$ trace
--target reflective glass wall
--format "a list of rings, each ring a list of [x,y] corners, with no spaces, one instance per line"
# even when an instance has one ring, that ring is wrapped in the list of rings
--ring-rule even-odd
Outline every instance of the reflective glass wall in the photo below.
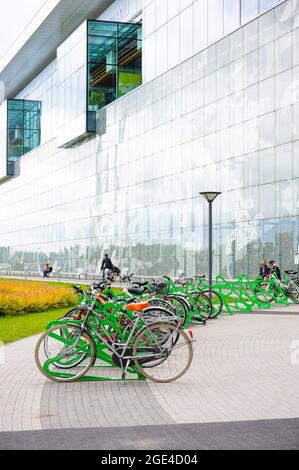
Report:
[[[141,24],[97,21],[88,21],[88,112],[89,116],[88,123],[88,131],[95,131],[95,113],[97,111],[141,85],[142,81],[142,28]]]
[[[144,83],[163,73],[222,38],[281,2],[283,0],[144,0],[143,16],[144,30]]]

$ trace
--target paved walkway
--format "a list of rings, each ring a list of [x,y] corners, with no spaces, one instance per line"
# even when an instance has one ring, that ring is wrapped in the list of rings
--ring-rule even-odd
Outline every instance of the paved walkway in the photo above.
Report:
[[[179,424],[155,426],[145,426],[114,428],[96,428],[52,430],[3,433],[0,438],[0,449],[21,450],[93,450],[97,449],[110,450],[138,450],[142,449],[153,450],[225,450],[229,449],[236,450],[269,450],[284,449],[289,450],[298,449],[299,419],[295,420],[275,420],[201,424]]]
[[[54,437],[57,429],[65,429],[63,447],[68,449],[72,442],[72,434],[69,430],[84,429],[88,436],[88,429],[94,429],[97,433],[110,431],[112,449],[114,435],[117,443],[121,428],[132,427],[132,437],[136,427],[145,426],[143,446],[150,447],[157,444],[156,437],[173,428],[173,437],[165,448],[176,448],[178,443],[175,430],[177,425],[195,426],[198,436],[202,436],[206,428],[213,436],[213,428],[196,427],[205,423],[216,423],[215,432],[221,424],[243,423],[232,429],[231,439],[243,427],[245,435],[251,422],[265,420],[261,426],[257,425],[257,432],[261,431],[268,421],[299,418],[299,364],[295,365],[294,345],[299,342],[299,307],[293,306],[281,311],[281,307],[265,312],[227,316],[208,322],[207,326],[198,326],[193,329],[197,340],[193,364],[189,372],[176,383],[163,385],[147,382],[129,382],[124,386],[120,383],[98,382],[62,384],[47,381],[38,371],[34,363],[33,354],[36,338],[30,338],[8,345],[5,349],[6,361],[0,368],[0,428],[5,434],[0,435],[0,448],[15,448],[34,437],[37,446],[43,446],[43,433],[32,435],[31,431],[46,430]],[[279,431],[280,421],[276,421],[275,433],[281,438],[281,447],[294,447],[294,432],[299,446],[298,421],[281,422],[284,426],[291,426],[290,432]],[[273,445],[279,447],[280,440],[277,436]],[[270,443],[269,438],[265,435],[264,444]],[[229,446],[229,441],[225,440],[222,445]],[[14,434],[21,431],[30,431],[25,433]]]

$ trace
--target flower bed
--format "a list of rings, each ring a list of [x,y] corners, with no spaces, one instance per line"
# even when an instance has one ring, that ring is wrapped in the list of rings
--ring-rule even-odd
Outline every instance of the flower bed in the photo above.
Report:
[[[62,285],[58,286],[47,284],[43,282],[27,281],[0,279],[0,315],[25,314],[35,312],[43,312],[58,309],[75,305],[78,300],[76,295],[72,292],[71,288]]]

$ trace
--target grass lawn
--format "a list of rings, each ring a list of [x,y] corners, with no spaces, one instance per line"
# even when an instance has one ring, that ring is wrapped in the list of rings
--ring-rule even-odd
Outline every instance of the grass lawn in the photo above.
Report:
[[[34,335],[43,332],[47,324],[51,321],[61,317],[73,307],[63,309],[46,312],[21,315],[15,315],[0,317],[0,340],[4,343],[8,343]]]

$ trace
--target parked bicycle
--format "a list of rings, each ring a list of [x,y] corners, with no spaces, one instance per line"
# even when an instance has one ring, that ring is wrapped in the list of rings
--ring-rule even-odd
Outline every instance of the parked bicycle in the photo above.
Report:
[[[77,287],[77,292],[84,297],[79,306],[70,313],[71,316],[50,323],[47,330],[38,341],[35,351],[35,360],[40,371],[49,379],[60,382],[68,382],[84,378],[89,370],[93,367],[98,359],[111,366],[121,367],[122,373],[122,378],[124,382],[128,373],[137,374],[138,378],[146,378],[155,382],[166,383],[179,379],[189,368],[193,359],[192,335],[182,328],[181,323],[176,316],[165,309],[155,306],[150,307],[149,303],[115,303],[117,308],[111,309],[112,302],[106,301],[101,291],[104,286],[94,287],[88,293]]]

